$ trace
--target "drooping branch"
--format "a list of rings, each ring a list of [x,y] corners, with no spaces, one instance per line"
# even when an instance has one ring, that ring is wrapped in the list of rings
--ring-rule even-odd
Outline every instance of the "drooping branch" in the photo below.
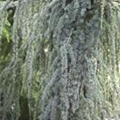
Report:
[[[9,1],[7,2],[3,1],[1,2],[0,3],[0,11],[3,10],[8,10],[16,8],[18,4],[18,1],[13,1],[15,2],[11,1],[13,2]]]
[[[4,105],[6,110],[11,107],[11,105],[15,104],[13,111],[16,116],[18,117],[23,114],[19,110],[19,101],[19,95],[23,95],[28,98],[29,115],[32,119],[33,111],[35,111],[34,120],[36,120],[36,117],[40,115],[40,120],[66,120],[81,119],[92,120],[94,119],[99,120],[103,118],[107,119],[106,118],[109,111],[113,111],[111,105],[120,103],[113,99],[114,98],[118,100],[118,96],[113,96],[116,91],[112,91],[113,87],[110,85],[114,82],[116,85],[116,81],[113,81],[114,77],[109,76],[110,72],[106,70],[113,68],[111,66],[117,62],[119,63],[120,58],[116,61],[110,58],[116,58],[116,54],[119,54],[119,31],[116,32],[114,28],[118,29],[119,26],[116,26],[118,21],[115,20],[116,16],[112,17],[113,13],[107,8],[103,9],[103,32],[102,39],[99,38],[100,30],[100,12],[99,8],[95,7],[95,9],[88,9],[88,4],[90,7],[93,2],[90,3],[90,0],[82,1],[84,0],[67,0],[66,6],[65,3],[58,0],[48,0],[47,3],[41,3],[40,0],[36,0],[32,1],[28,0],[20,1],[20,3],[12,2],[9,0],[8,3],[4,2],[1,2],[0,7],[1,11],[4,7],[5,12],[14,9],[16,6],[17,8],[14,19],[12,38],[13,42],[13,54],[15,51],[15,58],[9,66],[6,66],[6,69],[0,75],[0,89],[4,95],[5,101]],[[37,93],[41,97],[33,96],[34,92],[36,94],[35,86],[39,87],[38,82],[40,83],[40,89],[41,90],[37,89]],[[103,61],[106,65],[104,69],[100,69],[102,65],[102,55],[104,56]],[[34,109],[34,97],[36,101],[36,109]],[[112,18],[110,19],[112,25],[109,25],[108,18]],[[4,23],[3,17],[0,16],[0,25],[1,23],[1,17]],[[92,10],[93,14],[90,18],[89,16]],[[97,77],[96,71],[99,76],[99,81]],[[102,45],[102,48],[98,43],[99,41]],[[104,20],[106,16],[110,16],[105,20]],[[118,39],[117,41],[115,37],[117,35]],[[116,44],[118,48],[114,48]],[[52,46],[52,50],[48,48]],[[99,68],[99,60],[101,65]],[[111,3],[110,5],[110,9],[111,11]],[[98,50],[98,49],[100,49],[100,54]],[[109,107],[107,103],[110,103]],[[118,110],[115,108],[115,112]],[[107,62],[106,58],[109,59]],[[46,52],[45,49],[48,49]],[[106,23],[108,26],[107,28]],[[115,88],[117,90],[119,89]]]

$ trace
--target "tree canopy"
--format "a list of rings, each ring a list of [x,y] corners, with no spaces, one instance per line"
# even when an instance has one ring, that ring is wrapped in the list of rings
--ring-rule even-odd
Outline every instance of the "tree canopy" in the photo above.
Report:
[[[50,120],[74,120],[78,120],[79,117],[82,120],[100,120],[113,117],[117,120],[120,120],[120,45],[120,0],[44,0],[4,0],[0,0],[0,120],[11,120],[12,118],[15,120]]]

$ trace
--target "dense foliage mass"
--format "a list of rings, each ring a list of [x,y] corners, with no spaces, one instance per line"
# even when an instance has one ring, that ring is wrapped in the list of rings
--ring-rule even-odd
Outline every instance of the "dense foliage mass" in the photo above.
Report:
[[[111,119],[120,120],[120,42],[120,4],[119,0],[115,1],[116,0],[19,0],[15,1],[9,0],[8,1],[2,0],[0,2],[0,120],[77,120],[98,120]]]

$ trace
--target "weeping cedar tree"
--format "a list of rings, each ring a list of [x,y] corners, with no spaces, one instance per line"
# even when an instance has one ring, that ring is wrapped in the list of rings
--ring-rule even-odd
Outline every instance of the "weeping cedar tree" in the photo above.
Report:
[[[116,1],[112,0],[21,0],[15,1],[9,0],[4,2],[0,2],[0,76],[0,119],[3,120],[99,120],[112,119],[119,120],[120,106],[120,80],[119,82],[120,76],[120,35],[120,10],[119,6],[120,4],[119,0]],[[7,52],[2,52],[6,47],[11,46]],[[15,8],[15,13],[13,14],[13,8]]]

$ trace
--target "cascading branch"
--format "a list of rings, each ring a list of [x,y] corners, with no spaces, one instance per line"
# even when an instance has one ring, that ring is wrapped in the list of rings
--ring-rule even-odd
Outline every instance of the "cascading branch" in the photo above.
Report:
[[[120,43],[119,32],[120,28],[119,23],[119,7],[118,2],[102,0],[102,5],[100,0],[93,1],[89,0],[51,0],[47,1],[37,0],[18,0],[15,5],[16,9],[14,16],[14,21],[11,27],[12,33],[12,55],[10,58],[10,62],[0,73],[0,119],[9,119],[22,120],[27,119],[34,120],[38,119],[43,120],[99,120],[113,117],[117,120],[119,120],[120,107],[119,85],[120,83],[119,78],[120,70],[119,66],[120,62],[119,54],[120,52],[119,47]],[[2,16],[7,14],[6,8],[0,12],[0,28],[1,36],[4,26],[4,21],[8,17]],[[9,8],[11,0],[5,6]],[[24,109],[28,112],[23,113]]]
[[[120,88],[119,87],[120,82],[119,79],[120,68],[119,65],[119,54],[120,50],[119,47],[120,41],[119,30],[120,30],[118,21],[119,21],[120,18],[119,17],[120,12],[119,11],[119,4],[116,2],[108,2],[105,7],[104,10],[103,22],[102,35],[100,43],[100,52],[102,52],[102,53],[99,58],[101,62],[102,67],[101,68],[99,71],[100,75],[98,76],[101,82],[102,90],[104,96],[105,102],[105,106],[109,106],[107,112],[107,113],[112,114],[114,114],[111,116],[117,116],[114,118],[119,120],[119,100],[120,99],[119,92],[118,92]],[[117,104],[117,108],[116,106]]]

